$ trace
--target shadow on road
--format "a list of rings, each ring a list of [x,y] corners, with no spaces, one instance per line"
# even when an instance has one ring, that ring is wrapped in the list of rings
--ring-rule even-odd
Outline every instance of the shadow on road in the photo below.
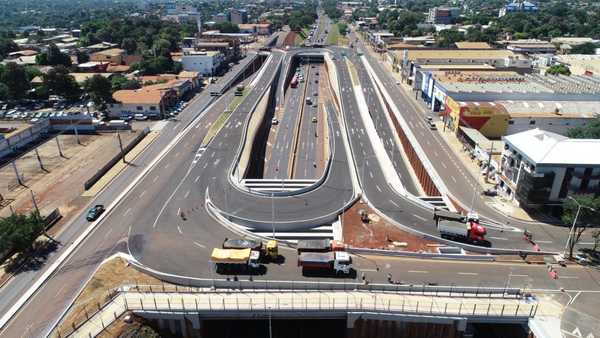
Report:
[[[51,253],[57,250],[58,246],[58,243],[53,241],[39,241],[34,244],[32,248],[26,252],[20,253],[10,258],[5,268],[6,273],[15,274],[22,272],[39,270],[46,262]]]

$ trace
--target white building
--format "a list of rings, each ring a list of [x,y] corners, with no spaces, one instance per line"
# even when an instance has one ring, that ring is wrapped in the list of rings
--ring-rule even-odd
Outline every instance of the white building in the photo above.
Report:
[[[224,58],[223,54],[217,51],[184,51],[181,61],[185,71],[194,71],[199,73],[205,76],[209,76],[214,75],[223,62]]]
[[[600,193],[600,139],[573,139],[536,128],[531,130],[503,137],[505,146],[501,161],[500,180],[500,189],[524,207],[534,207],[544,205],[560,204],[570,194]]]

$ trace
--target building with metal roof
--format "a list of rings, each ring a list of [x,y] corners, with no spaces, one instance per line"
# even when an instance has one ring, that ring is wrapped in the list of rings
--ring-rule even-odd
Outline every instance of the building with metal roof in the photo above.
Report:
[[[568,196],[572,194],[593,193],[600,194],[600,156],[592,156],[592,154],[600,154],[600,139],[573,139],[537,128],[503,137],[505,145],[501,160],[500,183],[501,190],[525,207],[534,207],[551,204],[559,204]]]

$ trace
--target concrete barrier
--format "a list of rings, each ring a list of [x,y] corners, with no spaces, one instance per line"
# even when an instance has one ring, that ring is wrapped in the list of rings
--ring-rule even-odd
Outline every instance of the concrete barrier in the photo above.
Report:
[[[110,170],[122,157],[122,153],[119,153],[114,156],[89,179],[84,182],[84,190],[88,190]],[[150,130],[147,126],[128,144],[122,149],[125,154],[135,147],[150,131]]]

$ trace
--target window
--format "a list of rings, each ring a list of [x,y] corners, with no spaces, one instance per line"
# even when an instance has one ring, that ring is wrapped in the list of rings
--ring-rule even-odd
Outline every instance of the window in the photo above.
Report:
[[[152,111],[156,111],[156,106],[151,106],[150,109]]]
[[[514,124],[514,120],[509,120],[508,123],[509,125],[513,125]]]
[[[143,107],[142,106],[138,106],[137,105],[136,110],[141,111],[143,111]]]
[[[530,120],[529,123],[531,125],[535,125],[536,121],[534,120]]]

